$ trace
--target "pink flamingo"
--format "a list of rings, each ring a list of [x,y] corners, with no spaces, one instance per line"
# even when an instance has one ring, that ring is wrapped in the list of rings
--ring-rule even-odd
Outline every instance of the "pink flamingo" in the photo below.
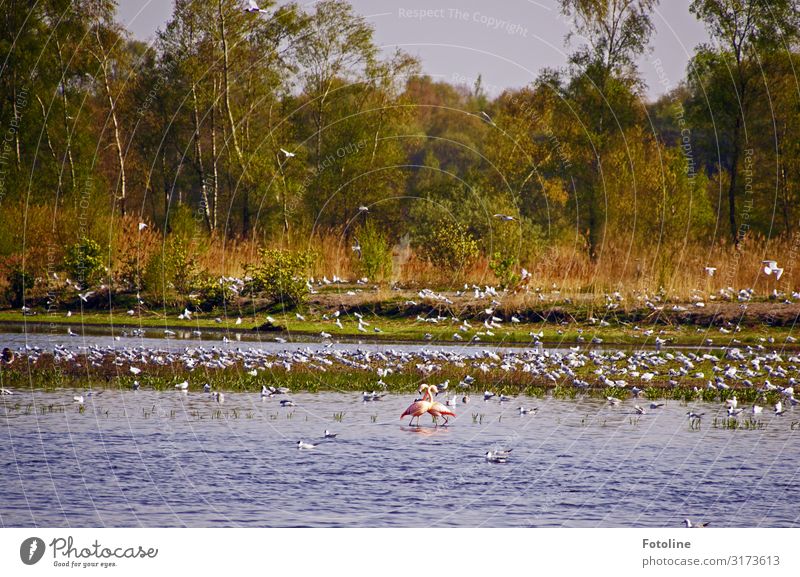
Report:
[[[448,424],[448,417],[451,416],[456,417],[455,413],[445,405],[434,400],[434,395],[438,393],[438,388],[434,385],[423,385],[419,389],[425,388],[427,393],[423,396],[423,400],[427,397],[433,405],[427,410],[434,418],[438,426],[438,418],[443,417],[445,421],[444,425]]]
[[[409,406],[400,417],[400,420],[409,415],[412,417],[409,423],[409,427],[416,417],[417,419],[417,426],[419,426],[419,417],[429,411],[433,404],[430,400],[426,400],[424,396],[423,399],[416,401]]]

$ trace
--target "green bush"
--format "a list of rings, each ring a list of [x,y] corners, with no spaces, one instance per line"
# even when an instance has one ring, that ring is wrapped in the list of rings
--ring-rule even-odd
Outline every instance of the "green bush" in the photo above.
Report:
[[[169,252],[167,256],[167,261],[170,267],[172,274],[172,282],[176,290],[180,294],[185,294],[189,292],[196,279],[198,274],[196,262],[189,254],[188,242],[184,239],[180,237],[171,237],[167,243]]]
[[[68,250],[65,259],[65,268],[72,278],[84,287],[92,286],[98,283],[101,279],[105,270],[100,245],[92,239],[85,238],[66,249]]]
[[[226,305],[232,302],[236,294],[230,289],[229,285],[224,283],[221,279],[205,275],[197,279],[194,284],[192,292],[192,304],[196,307],[205,311],[209,311],[216,307]]]
[[[435,266],[454,272],[465,269],[475,261],[479,254],[478,243],[466,228],[456,223],[450,223],[436,225],[431,232],[425,235],[423,242],[419,248],[424,257]]]
[[[183,238],[170,234],[163,250],[154,252],[148,261],[142,278],[143,288],[149,292],[160,294],[164,299],[176,295],[184,295],[188,294],[197,280],[198,274],[196,262],[189,254],[188,242]]]
[[[298,306],[305,302],[308,294],[307,279],[307,273],[313,262],[313,255],[307,251],[294,251],[279,249],[262,249],[260,253],[260,263],[248,271],[251,278],[246,287],[247,292],[253,294],[264,293],[275,303],[282,303],[291,306]]]
[[[519,276],[515,271],[517,263],[517,259],[510,256],[503,256],[500,252],[496,252],[488,265],[498,279],[503,288],[507,288],[515,285],[519,280]]]
[[[357,269],[360,275],[376,281],[381,280],[391,275],[392,269],[392,262],[391,247],[387,238],[373,221],[369,221],[361,227],[356,235],[361,248],[361,255],[357,262]]]

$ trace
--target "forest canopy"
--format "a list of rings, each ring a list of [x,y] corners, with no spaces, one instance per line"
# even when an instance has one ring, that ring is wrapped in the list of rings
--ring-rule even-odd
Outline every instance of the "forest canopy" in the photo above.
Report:
[[[100,247],[98,278],[128,290],[157,290],[165,271],[190,275],[185,288],[197,287],[207,275],[244,274],[267,248],[307,251],[313,274],[360,274],[392,280],[436,279],[459,283],[526,267],[550,282],[575,274],[582,285],[634,279],[654,290],[673,281],[675,270],[730,261],[750,243],[794,243],[800,230],[800,85],[797,81],[799,10],[796,0],[693,0],[690,12],[706,26],[711,41],[696,48],[683,80],[655,102],[648,102],[637,62],[649,53],[657,0],[561,0],[562,11],[576,33],[566,41],[570,55],[561,68],[543,70],[529,85],[489,96],[478,81],[472,87],[436,80],[421,73],[421,63],[401,50],[389,54],[376,46],[373,27],[344,0],[324,0],[307,7],[262,0],[256,12],[243,0],[175,0],[171,16],[150,46],[138,41],[119,23],[113,0],[10,1],[0,21],[0,123],[5,133],[0,158],[0,254],[7,283],[29,283],[84,262],[89,241]]]

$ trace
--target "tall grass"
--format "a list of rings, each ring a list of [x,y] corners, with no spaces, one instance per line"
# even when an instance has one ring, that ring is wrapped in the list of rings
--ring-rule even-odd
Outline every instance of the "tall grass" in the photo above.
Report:
[[[792,238],[747,238],[738,249],[726,242],[660,245],[633,244],[623,238],[611,238],[601,247],[596,261],[588,257],[582,240],[563,240],[521,253],[527,255],[519,265],[532,273],[526,288],[517,287],[516,296],[505,300],[508,306],[529,303],[538,298],[539,291],[552,295],[556,290],[562,299],[576,297],[591,301],[618,290],[631,303],[631,297],[660,294],[677,299],[689,299],[695,291],[715,293],[729,286],[736,290],[753,287],[761,297],[776,290],[787,293],[796,289],[800,278],[795,270],[800,249],[800,234]],[[190,240],[191,255],[198,268],[212,275],[243,276],[249,266],[257,261],[260,248],[283,248],[310,249],[315,257],[309,274],[316,279],[338,277],[354,281],[363,268],[352,248],[353,240],[341,230],[328,229],[309,234],[302,231],[293,232],[292,236],[269,239],[248,239],[209,237],[202,230]],[[0,239],[0,266],[14,255],[24,255],[26,269],[40,280],[61,269],[66,248],[78,240],[75,225],[81,215],[76,207],[63,207],[55,214],[51,207],[33,206],[27,208],[26,219],[6,219]],[[137,267],[140,275],[154,254],[165,249],[163,233],[153,223],[140,232],[138,216],[113,217],[97,212],[87,232],[107,250],[109,269],[119,279],[135,277]],[[478,258],[465,270],[453,271],[433,266],[406,239],[391,246],[391,271],[385,270],[383,286],[399,283],[410,288],[457,289],[467,285],[498,285],[485,255]],[[785,271],[781,279],[763,274],[761,261],[768,258],[776,260]],[[705,266],[716,267],[715,275],[708,276]]]

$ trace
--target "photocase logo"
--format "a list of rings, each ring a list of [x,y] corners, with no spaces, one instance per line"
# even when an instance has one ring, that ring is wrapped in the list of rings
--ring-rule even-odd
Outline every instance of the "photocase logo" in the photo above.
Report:
[[[20,547],[20,557],[23,563],[27,565],[33,565],[40,561],[45,552],[45,542],[41,539],[37,537],[30,537],[23,541]]]

